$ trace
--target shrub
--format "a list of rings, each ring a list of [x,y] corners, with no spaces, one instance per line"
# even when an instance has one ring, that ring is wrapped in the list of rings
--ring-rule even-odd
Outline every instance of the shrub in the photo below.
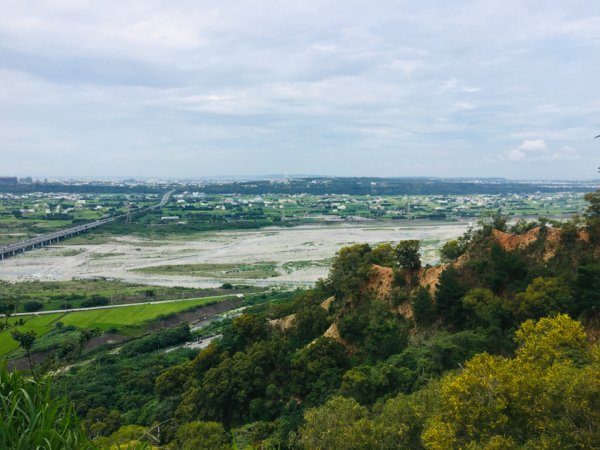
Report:
[[[29,301],[24,304],[24,310],[27,312],[33,312],[41,310],[43,306],[43,304],[39,302],[35,301]]]
[[[100,306],[104,306],[109,304],[109,299],[98,295],[97,295],[92,296],[92,297],[81,302],[81,307],[85,308],[92,307]]]
[[[186,323],[178,326],[159,331],[126,344],[122,348],[120,353],[124,356],[132,356],[140,354],[147,353],[169,347],[186,342],[192,339],[189,327]]]

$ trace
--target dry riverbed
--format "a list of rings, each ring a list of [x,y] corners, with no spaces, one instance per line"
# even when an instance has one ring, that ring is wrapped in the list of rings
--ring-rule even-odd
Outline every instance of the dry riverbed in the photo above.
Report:
[[[35,280],[69,280],[75,278],[107,277],[135,283],[195,287],[214,287],[226,282],[259,285],[311,285],[319,278],[327,275],[330,262],[339,248],[350,244],[366,242],[372,244],[418,238],[423,243],[422,254],[424,263],[435,263],[438,257],[437,250],[445,241],[460,236],[469,226],[467,222],[455,223],[412,222],[405,224],[382,224],[303,226],[291,228],[267,228],[259,230],[248,230],[201,233],[179,240],[150,240],[127,236],[116,236],[108,242],[92,245],[70,245],[66,243],[37,250],[0,261],[0,279],[10,281]]]

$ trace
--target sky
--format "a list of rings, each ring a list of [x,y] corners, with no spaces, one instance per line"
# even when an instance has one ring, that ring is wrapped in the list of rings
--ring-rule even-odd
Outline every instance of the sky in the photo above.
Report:
[[[0,0],[0,175],[47,177],[104,177],[108,176],[199,177],[298,173],[343,176],[380,176],[503,177],[515,179],[595,179],[600,161],[600,124],[600,9],[596,0],[493,0],[261,1],[257,0],[175,1]]]

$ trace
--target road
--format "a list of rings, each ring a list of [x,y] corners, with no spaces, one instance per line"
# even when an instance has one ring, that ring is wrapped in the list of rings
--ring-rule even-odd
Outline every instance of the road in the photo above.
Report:
[[[239,294],[228,294],[216,296],[204,297],[197,298],[177,299],[160,301],[132,303],[102,306],[83,308],[64,309],[43,311],[34,312],[18,313],[11,314],[11,317],[26,316],[33,316],[50,314],[61,313],[67,313],[83,311],[88,311],[136,306],[162,304],[178,302],[191,301],[201,299],[205,299],[207,300],[231,297],[243,298],[245,294],[241,293]],[[1,313],[0,317],[5,317]]]
[[[23,252],[54,243],[58,242],[60,239],[64,239],[90,230],[119,219],[127,217],[127,213],[99,220],[89,223],[50,233],[26,240],[21,241],[0,247],[0,259],[15,255],[19,252]],[[163,207],[169,200],[174,190],[171,190],[163,195],[162,199],[158,204],[135,211],[131,215],[137,215]]]

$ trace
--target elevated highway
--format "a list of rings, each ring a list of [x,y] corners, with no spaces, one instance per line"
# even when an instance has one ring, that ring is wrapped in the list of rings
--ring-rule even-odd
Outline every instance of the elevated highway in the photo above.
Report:
[[[29,239],[6,245],[0,247],[0,259],[4,259],[8,257],[13,256],[20,252],[23,252],[55,243],[72,236],[80,234],[114,221],[120,219],[127,217],[127,214],[121,214],[89,223],[42,235]],[[131,216],[135,216],[163,207],[169,200],[174,191],[173,189],[163,195],[162,199],[158,204],[135,211],[131,212]]]

